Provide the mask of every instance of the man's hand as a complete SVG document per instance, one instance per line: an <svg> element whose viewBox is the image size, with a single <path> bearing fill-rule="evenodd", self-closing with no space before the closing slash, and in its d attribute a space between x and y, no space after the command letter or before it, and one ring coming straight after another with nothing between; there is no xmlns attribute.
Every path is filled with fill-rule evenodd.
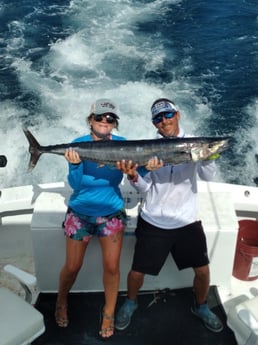
<svg viewBox="0 0 258 345"><path fill-rule="evenodd" d="M146 169L152 171L154 171L164 166L163 161L158 159L158 157L154 156L156 157L151 158L145 166Z"/></svg>
<svg viewBox="0 0 258 345"><path fill-rule="evenodd" d="M123 160L122 161L118 161L116 164L116 168L122 171L123 173L128 175L129 179L131 179L131 180L138 176L138 174L136 170L138 168L138 164L133 164L132 160L127 161Z"/></svg>

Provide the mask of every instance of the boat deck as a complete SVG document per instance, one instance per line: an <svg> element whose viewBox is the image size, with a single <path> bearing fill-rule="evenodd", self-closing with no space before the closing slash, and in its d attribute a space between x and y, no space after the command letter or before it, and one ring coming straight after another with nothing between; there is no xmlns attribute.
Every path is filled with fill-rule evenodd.
<svg viewBox="0 0 258 345"><path fill-rule="evenodd" d="M226 326L226 315L218 296L216 286L211 286L209 296L209 303L212 309L221 319L225 326L224 330L218 334L213 333L206 329L202 324L190 311L192 300L192 288L169 290L164 290L145 293L140 293L138 301L139 306L128 329L124 331L117 331L114 337L106 342L107 344L132 345L148 345L161 343L165 344L218 345L237 345L233 332ZM38 308L43 314L46 327L45 333L36 340L33 345L71 344L76 345L96 345L104 343L98 336L100 312L103 305L103 292L91 293L71 293L69 297L69 310L70 326L66 329L59 328L56 324L54 318L54 312L56 297L56 293L39 293L34 291L33 300ZM23 216L19 215L19 220L14 216L3 218L1 226L0 257L0 286L4 286L22 296L24 292L15 278L3 271L4 264L12 264L35 275L34 261L30 225L32 215L28 214ZM120 291L117 308L123 303L124 293Z"/></svg>
<svg viewBox="0 0 258 345"><path fill-rule="evenodd" d="M118 333L105 343L124 345L178 344L233 345L237 344L234 334L226 325L226 316L230 309L247 299L258 296L258 279L247 281L237 279L231 275L238 227L237 220L244 219L258 220L257 200L258 196L257 189L243 186L230 186L223 184L200 184L200 203L203 210L201 217L204 221L209 244L211 263L211 287L209 295L209 306L223 321L225 328L221 333L216 334L206 329L200 321L190 311L192 300L192 270L185 270L179 273L170 257L166 266L156 279L146 277L143 289L147 292L139 294L139 306L128 329ZM35 341L35 345L74 344L95 345L103 343L98 334L100 313L104 299L103 292L99 292L102 285L101 272L87 271L90 266L85 265L69 298L69 312L70 326L66 329L59 328L55 323L54 314L58 277L64 254L64 238L61 226L64 216L67 192L63 184L28 187L2 191L0 201L1 214L0 223L0 287L4 286L22 296L24 292L17 280L2 269L7 264L12 264L30 273L37 275L37 286L33 292L33 301L44 316L46 332ZM121 263L121 285L117 308L122 304L126 287L126 276L129 268L134 239L130 232L125 237ZM125 196L129 217L129 229L134 229L140 195L134 195L130 189ZM98 242L93 240L88 252L88 258L94 258L97 267L101 267ZM85 280L84 276L90 276L91 280Z"/></svg>
<svg viewBox="0 0 258 345"><path fill-rule="evenodd" d="M172 290L167 289L159 291L145 292L141 292L138 297L139 306L135 313L131 323L127 329L123 331L116 331L114 336L109 340L104 341L108 344L131 345L155 345L159 344L192 345L237 345L233 332L226 326L226 315L222 306L215 286L211 286L208 300L211 308L221 319L224 324L224 330L220 333L214 333L206 329L200 320L191 313L190 309L192 301L192 288L187 288ZM54 311L56 299L56 293L40 293L36 305L37 309L43 313L46 327L45 333L32 343L35 345L50 345L54 344L79 345L92 345L103 344L103 340L98 336L100 313L103 305L104 297L102 292L96 293L71 293L69 297L69 313L70 325L66 328L61 328L56 325L54 318ZM117 309L123 303L124 297L124 292L119 294Z"/></svg>

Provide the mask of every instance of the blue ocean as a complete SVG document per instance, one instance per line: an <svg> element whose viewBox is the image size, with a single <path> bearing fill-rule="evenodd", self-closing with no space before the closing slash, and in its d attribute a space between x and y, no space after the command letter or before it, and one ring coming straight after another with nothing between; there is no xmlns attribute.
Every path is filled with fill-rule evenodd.
<svg viewBox="0 0 258 345"><path fill-rule="evenodd" d="M0 170L0 183L2 188L24 184L53 182L67 180L67 163L63 157L52 155L43 155L33 171L29 173L27 169L29 159L28 144L22 130L23 126L29 128L41 145L66 143L88 131L85 119L88 115L90 106L96 98L111 98L118 104L120 121L118 134L125 136L129 139L155 138L155 129L150 120L150 107L155 98L166 97L174 100L181 112L181 124L188 133L207 136L232 135L232 147L218 158L218 181L239 184L258 185L258 64L258 11L257 0L219 0L215 1L199 0L106 0L18 0L0 0L0 116L1 154L7 155L8 165Z"/></svg>

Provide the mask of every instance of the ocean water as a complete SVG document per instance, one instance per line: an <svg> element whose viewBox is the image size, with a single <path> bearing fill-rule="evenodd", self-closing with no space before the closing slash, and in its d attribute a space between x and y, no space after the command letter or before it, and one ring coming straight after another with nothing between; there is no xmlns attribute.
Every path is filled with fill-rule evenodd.
<svg viewBox="0 0 258 345"><path fill-rule="evenodd" d="M256 0L219 0L215 2L204 0L108 0L75 0L71 1L51 0L0 0L0 134L1 138L0 153L7 156L9 162L5 168L0 168L0 187L67 180L67 163L61 156L43 155L33 171L28 173L27 167L29 159L28 144L22 130L23 126L28 127L42 145L66 143L88 131L85 120L92 102L99 97L109 97L118 104L120 117L119 134L131 139L155 137L155 129L150 120L150 106L157 97L167 97L174 100L181 112L181 123L187 132L197 135L231 135L233 139L231 149L222 154L218 161L219 172L216 180L232 183L252 185L258 185L258 165L256 157L258 150L258 8Z"/></svg>

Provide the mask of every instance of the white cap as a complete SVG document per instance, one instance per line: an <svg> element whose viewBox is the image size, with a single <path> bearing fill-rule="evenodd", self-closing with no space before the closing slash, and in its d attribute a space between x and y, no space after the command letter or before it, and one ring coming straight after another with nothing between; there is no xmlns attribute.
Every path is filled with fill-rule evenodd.
<svg viewBox="0 0 258 345"><path fill-rule="evenodd" d="M152 115L152 119L156 117L159 113L172 112L178 111L177 110L176 106L172 103L168 101L164 100L160 100L152 106L151 111Z"/></svg>

